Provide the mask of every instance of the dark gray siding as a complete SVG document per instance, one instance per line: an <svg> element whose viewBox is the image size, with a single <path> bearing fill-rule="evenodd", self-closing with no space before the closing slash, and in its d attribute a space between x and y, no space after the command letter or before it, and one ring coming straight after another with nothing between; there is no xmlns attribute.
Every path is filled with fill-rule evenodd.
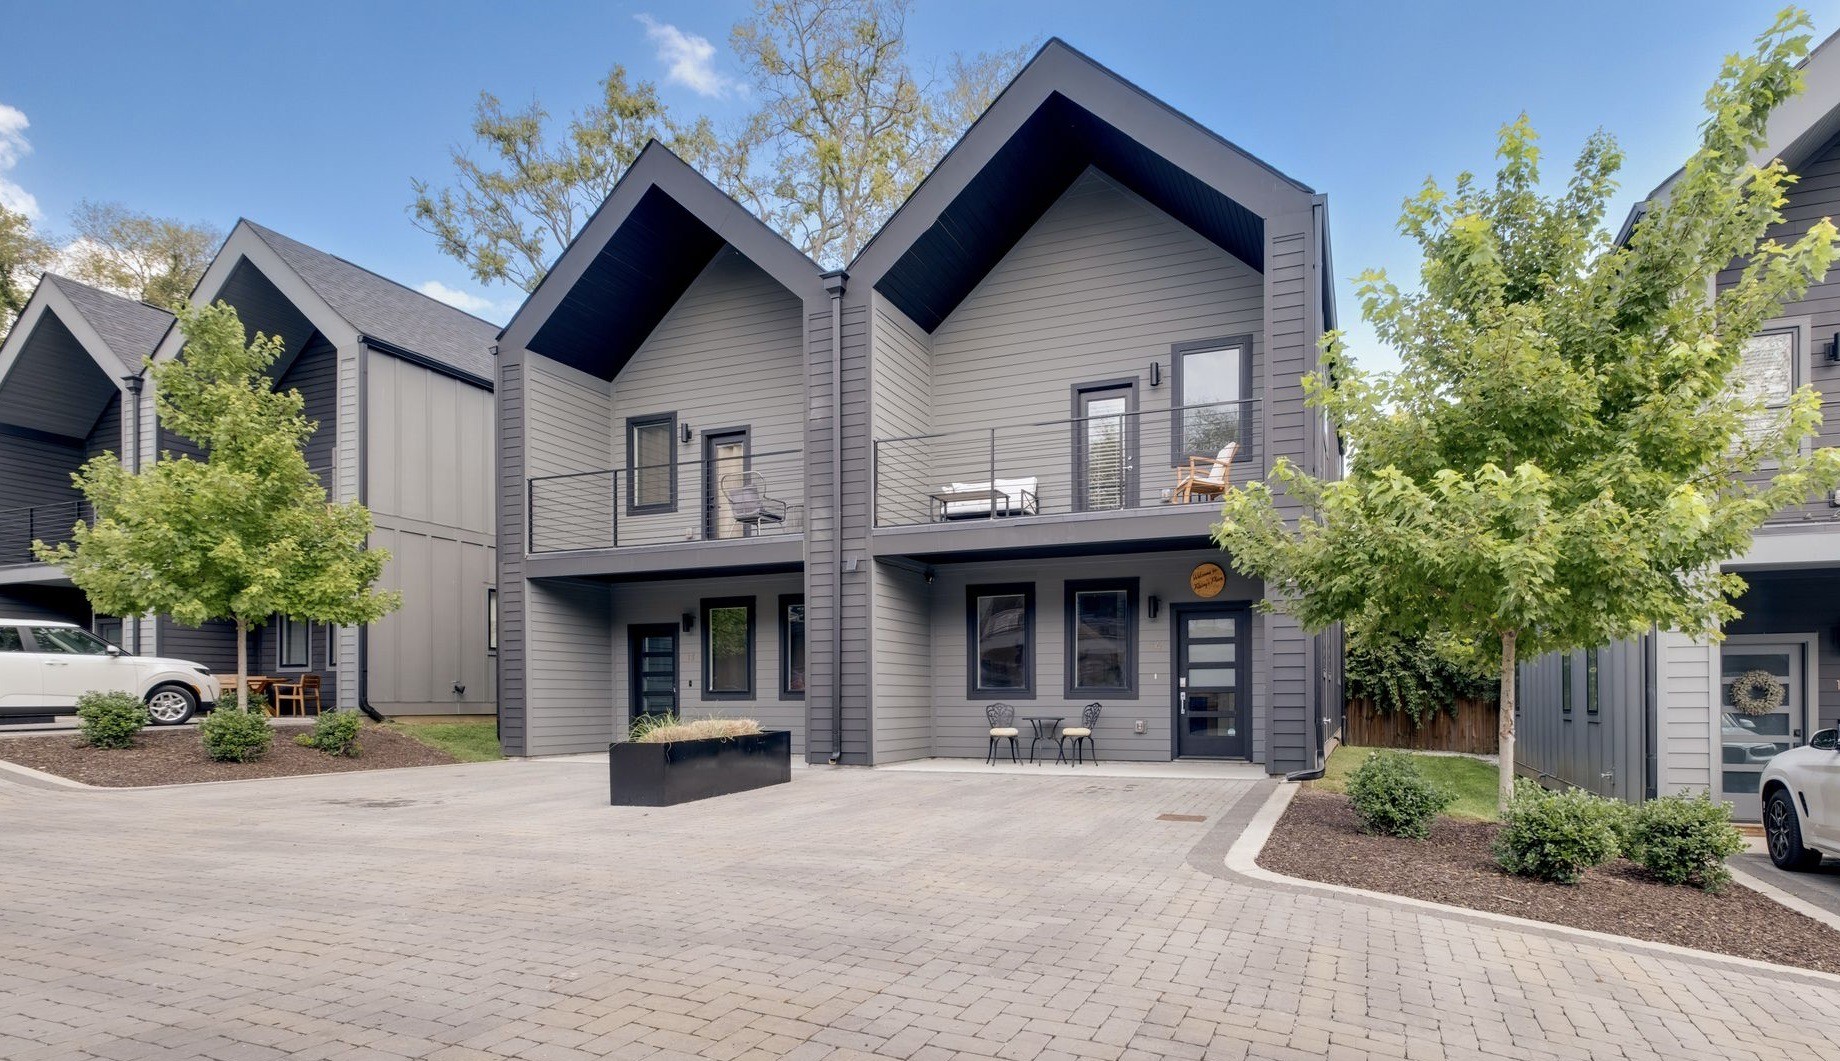
<svg viewBox="0 0 1840 1061"><path fill-rule="evenodd" d="M237 668L234 626L230 622L215 621L196 628L183 626L169 616L160 616L158 622L156 650L158 655L197 662L218 674L234 674ZM262 657L252 636L248 671L253 674L269 673L261 662Z"/></svg>
<svg viewBox="0 0 1840 1061"><path fill-rule="evenodd" d="M936 632L933 623L931 591L921 566L898 561L874 561L873 644L874 762L884 764L935 755L933 706Z"/></svg>
<svg viewBox="0 0 1840 1061"><path fill-rule="evenodd" d="M13 619L36 619L52 621L66 621L88 626L91 620L91 611L81 591L71 587L31 585L0 586L0 616Z"/></svg>
<svg viewBox="0 0 1840 1061"><path fill-rule="evenodd" d="M524 614L528 632L525 649L528 667L524 751L532 756L603 751L614 736L614 689L612 593L606 584L557 579L525 582Z"/></svg>
<svg viewBox="0 0 1840 1061"><path fill-rule="evenodd" d="M807 493L813 500L807 535L807 564L810 679L807 760L824 761L830 754L833 738L832 683L836 654L833 638L840 625L843 639L842 763L861 766L870 763L869 611L869 567L863 546L868 530L869 493L869 294L853 291L846 295L841 323L843 414L841 424L844 505L838 520L831 512L833 426L829 414L832 402L831 323L829 312L809 314L807 327L808 363ZM836 572L831 549L840 528L846 569ZM840 621L832 609L833 578L841 582L843 606Z"/></svg>
<svg viewBox="0 0 1840 1061"><path fill-rule="evenodd" d="M122 454L121 394L117 393L109 399L105 407L86 437L84 452L82 458L84 462L107 453L113 453L119 458Z"/></svg>
<svg viewBox="0 0 1840 1061"><path fill-rule="evenodd" d="M508 755L528 755L526 584L522 575L526 541L525 477L526 473L525 426L525 352L514 348L499 353L495 393L496 554L499 626L499 646L496 672L499 730L502 750Z"/></svg>
<svg viewBox="0 0 1840 1061"><path fill-rule="evenodd" d="M1647 637L1612 643L1596 651L1599 710L1593 715L1589 709L1589 652L1571 652L1571 711L1564 711L1563 685L1564 665L1561 654L1549 654L1521 666L1516 753L1516 770L1547 785L1580 788L1608 797L1637 801L1645 798L1647 786L1646 749L1648 662L1654 640Z"/></svg>
<svg viewBox="0 0 1840 1061"><path fill-rule="evenodd" d="M324 708L330 711L335 705L338 684L332 643L335 629L325 624L313 624L310 631L309 644L309 666L305 668L282 668L279 659L279 622L272 621L253 630L251 637L250 672L290 680L299 674L318 674L322 683L321 698ZM226 629L222 641L234 652L234 632ZM234 657L231 666L217 673L234 673Z"/></svg>
<svg viewBox="0 0 1840 1061"><path fill-rule="evenodd" d="M0 511L29 506L55 504L77 499L69 477L84 460L83 451L74 446L43 438L8 433L0 428Z"/></svg>
<svg viewBox="0 0 1840 1061"><path fill-rule="evenodd" d="M334 346L316 333L279 379L276 388L281 391L292 389L300 392L304 402L303 415L319 427L305 444L304 450L309 466L328 490L332 490L338 423L338 354Z"/></svg>

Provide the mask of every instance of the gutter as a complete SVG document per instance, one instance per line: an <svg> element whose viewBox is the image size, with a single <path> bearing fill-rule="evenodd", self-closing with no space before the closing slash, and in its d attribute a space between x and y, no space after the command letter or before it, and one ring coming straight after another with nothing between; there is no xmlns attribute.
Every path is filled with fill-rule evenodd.
<svg viewBox="0 0 1840 1061"><path fill-rule="evenodd" d="M843 634L842 630L843 520L842 454L843 448L842 396L841 303L847 280L847 272L839 270L824 274L823 279L830 296L831 310L831 398L830 419L833 435L831 451L831 491L832 529L831 554L832 716L831 724L832 748L828 761L830 765L839 765L843 752Z"/></svg>
<svg viewBox="0 0 1840 1061"><path fill-rule="evenodd" d="M368 353L374 340L360 334L358 344L358 404L356 429L358 444L358 503L366 505L368 498L368 433L365 428L368 408ZM357 702L361 711L375 722L386 722L386 717L369 703L368 696L368 623L357 627Z"/></svg>

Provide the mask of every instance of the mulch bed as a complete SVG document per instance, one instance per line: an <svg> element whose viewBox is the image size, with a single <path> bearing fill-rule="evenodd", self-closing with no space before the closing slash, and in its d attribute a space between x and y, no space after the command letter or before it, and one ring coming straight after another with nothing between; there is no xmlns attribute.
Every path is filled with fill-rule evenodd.
<svg viewBox="0 0 1840 1061"><path fill-rule="evenodd" d="M307 726L278 726L270 751L260 760L249 763L219 763L206 758L198 729L143 730L132 749L104 750L84 746L77 735L68 733L0 739L0 759L91 785L125 787L348 772L414 766L448 765L457 761L450 756L393 730L367 724L361 732L359 758L336 757L296 744L293 737L309 731Z"/></svg>
<svg viewBox="0 0 1840 1061"><path fill-rule="evenodd" d="M1499 825L1440 818L1428 840L1414 841L1364 834L1346 796L1307 789L1297 794L1257 861L1264 868L1291 876L1771 962L1840 974L1840 933L1734 882L1717 894L1655 882L1637 865L1621 858L1589 872L1577 886L1551 884L1506 874L1495 863L1490 849Z"/></svg>

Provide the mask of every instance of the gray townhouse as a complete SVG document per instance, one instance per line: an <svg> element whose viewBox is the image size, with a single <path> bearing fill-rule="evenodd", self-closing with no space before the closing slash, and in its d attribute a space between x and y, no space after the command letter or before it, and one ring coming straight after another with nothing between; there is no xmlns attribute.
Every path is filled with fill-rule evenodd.
<svg viewBox="0 0 1840 1061"><path fill-rule="evenodd" d="M826 273L663 148L650 145L499 338L497 353L501 736L508 755L597 750L643 713L746 716L789 730L806 761L872 765L933 756L984 757L992 704L1030 715L1080 719L1083 704L1102 703L1095 744L1102 759L1237 758L1280 773L1317 766L1342 706L1339 632L1309 636L1290 618L1253 609L1265 590L1208 541L1222 478L1259 478L1280 455L1325 476L1342 466L1334 428L1304 403L1299 378L1317 365L1317 336L1335 326L1326 200L1056 39L1043 48L845 270Z"/></svg>
<svg viewBox="0 0 1840 1061"><path fill-rule="evenodd" d="M1632 801L1670 794L1706 791L1733 804L1736 817L1755 821L1761 817L1760 773L1773 756L1840 722L1840 497L1816 497L1775 514L1756 536L1751 551L1722 565L1742 575L1750 588L1733 603L1742 614L1715 644L1664 630L1589 651L1543 657L1522 666L1517 769L1545 784L1573 786ZM1821 218L1840 214L1840 45L1830 36L1805 61L1806 91L1773 114L1758 164L1779 157L1800 179L1790 191L1782 222L1769 237L1791 242ZM1743 356L1743 385L1760 398L1785 401L1793 390L1810 383L1822 393L1825 423L1813 445L1840 446L1840 276L1832 273L1750 338ZM1668 196L1678 173L1637 204L1618 237L1625 241L1648 205ZM1736 282L1738 262L1712 280L1717 289Z"/></svg>
<svg viewBox="0 0 1840 1061"><path fill-rule="evenodd" d="M497 327L339 258L244 219L237 224L193 292L194 304L229 303L250 331L281 337L285 355L273 370L277 387L298 389L317 428L305 456L333 499L366 502L375 521L371 544L391 551L381 584L404 594L403 609L365 628L330 627L277 617L251 634L250 672L284 677L319 676L322 704L392 715L490 713L495 710L492 339ZM145 362L179 356L185 342L170 313L49 276L0 351L0 604L6 614L43 614L91 624L132 651L194 659L223 674L236 669L235 631L225 622L190 629L165 616L128 620L90 615L82 596L55 569L28 561L31 537L55 540L84 512L68 476L86 457L112 450L132 467L195 448L159 424Z"/></svg>

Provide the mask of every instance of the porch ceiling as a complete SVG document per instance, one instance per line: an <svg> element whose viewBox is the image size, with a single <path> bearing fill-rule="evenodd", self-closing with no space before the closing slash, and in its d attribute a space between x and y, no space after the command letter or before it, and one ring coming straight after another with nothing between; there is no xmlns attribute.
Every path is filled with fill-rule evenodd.
<svg viewBox="0 0 1840 1061"><path fill-rule="evenodd" d="M103 371L61 319L54 312L44 312L25 340L18 358L0 389L0 423L78 441L86 437L122 385Z"/></svg>

